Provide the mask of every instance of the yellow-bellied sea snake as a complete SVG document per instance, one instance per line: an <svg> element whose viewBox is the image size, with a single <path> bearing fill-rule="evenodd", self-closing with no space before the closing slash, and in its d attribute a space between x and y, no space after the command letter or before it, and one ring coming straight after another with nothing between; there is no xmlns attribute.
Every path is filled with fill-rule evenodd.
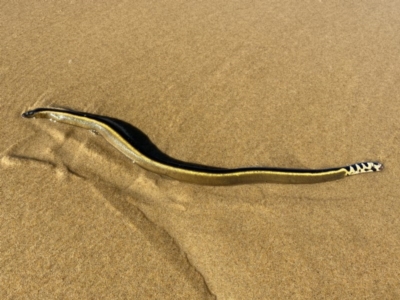
<svg viewBox="0 0 400 300"><path fill-rule="evenodd" d="M198 184L211 185L232 185L236 184L269 182L270 183L316 183L340 179L352 175L368 172L374 172L383 170L383 164L376 162L364 162L335 168L323 169L292 169L261 167L252 167L229 169L205 166L180 161L167 156L157 149L141 131L127 123L120 120L108 117L70 110L49 108L38 108L26 112L21 115L26 118L45 118L54 121L74 125L100 133L107 141L129 158L145 169L163 175L182 181Z"/></svg>

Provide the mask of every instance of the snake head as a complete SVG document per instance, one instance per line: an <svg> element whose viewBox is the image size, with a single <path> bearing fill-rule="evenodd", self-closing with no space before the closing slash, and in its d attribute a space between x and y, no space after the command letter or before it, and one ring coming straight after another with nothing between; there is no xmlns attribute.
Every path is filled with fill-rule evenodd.
<svg viewBox="0 0 400 300"><path fill-rule="evenodd" d="M22 115L23 118L33 118L35 114L35 110L29 110L31 111L27 111L24 113Z"/></svg>
<svg viewBox="0 0 400 300"><path fill-rule="evenodd" d="M45 112L52 111L58 111L58 110L50 108L38 108L36 109L27 111L22 114L22 117L25 118L48 118L47 113Z"/></svg>

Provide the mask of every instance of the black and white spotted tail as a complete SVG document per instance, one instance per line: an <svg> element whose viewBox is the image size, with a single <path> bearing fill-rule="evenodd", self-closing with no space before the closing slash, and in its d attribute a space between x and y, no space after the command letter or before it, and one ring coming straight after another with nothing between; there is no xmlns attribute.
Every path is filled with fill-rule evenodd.
<svg viewBox="0 0 400 300"><path fill-rule="evenodd" d="M383 168L383 164L376 162L361 162L363 163L358 163L345 167L345 168L347 172L347 176L359 174L369 172L377 172L382 170Z"/></svg>

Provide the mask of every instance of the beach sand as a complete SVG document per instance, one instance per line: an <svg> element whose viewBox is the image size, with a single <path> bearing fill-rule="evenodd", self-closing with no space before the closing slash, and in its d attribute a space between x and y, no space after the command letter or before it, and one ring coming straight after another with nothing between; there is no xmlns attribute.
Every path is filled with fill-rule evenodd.
<svg viewBox="0 0 400 300"><path fill-rule="evenodd" d="M0 16L0 150L1 241L0 246L0 299L400 299L400 293L400 66L399 3L395 1L355 3L344 1L171 1L151 2L138 0L94 3L87 1L16 2L2 1ZM384 162L383 172L354 176L337 181L310 185L254 184L221 187L201 186L172 180L147 171L133 163L100 136L79 128L43 120L21 119L21 112L38 107L65 107L121 119L142 130L160 150L172 157L189 162L222 167L264 166L295 168L328 168L369 160Z"/></svg>

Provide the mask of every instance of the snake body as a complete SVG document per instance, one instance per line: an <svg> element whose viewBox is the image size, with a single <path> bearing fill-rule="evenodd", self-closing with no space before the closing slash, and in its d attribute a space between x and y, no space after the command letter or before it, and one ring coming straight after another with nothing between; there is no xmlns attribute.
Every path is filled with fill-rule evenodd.
<svg viewBox="0 0 400 300"><path fill-rule="evenodd" d="M84 128L100 133L107 141L129 158L145 169L161 175L164 175L177 180L198 184L209 185L227 185L268 182L273 183L317 183L340 179L347 176L369 172L382 171L383 165L378 162L364 162L335 168L323 169L293 169L258 167L253 167L229 169L197 165L180 161L170 158L164 154L164 157L153 155L154 152L144 147L136 140L132 130L132 126L122 121L112 118L104 116L64 109L44 108L39 108L25 112L21 115L25 118L43 118Z"/></svg>

